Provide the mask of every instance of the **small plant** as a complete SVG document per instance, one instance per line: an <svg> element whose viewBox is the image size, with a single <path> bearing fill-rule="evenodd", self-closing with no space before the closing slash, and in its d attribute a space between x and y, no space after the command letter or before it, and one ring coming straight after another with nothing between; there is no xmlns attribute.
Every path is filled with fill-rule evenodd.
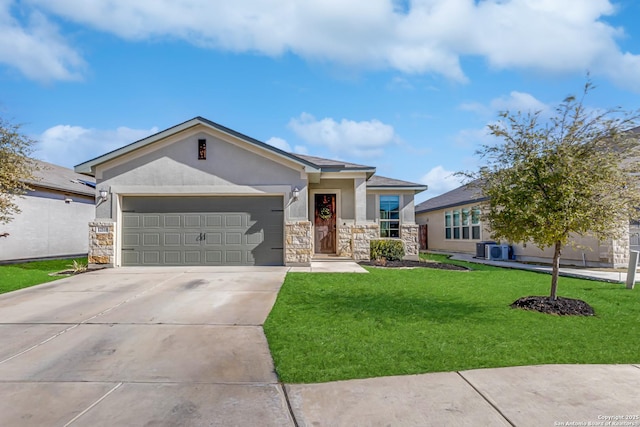
<svg viewBox="0 0 640 427"><path fill-rule="evenodd" d="M385 258L385 265L387 261L401 260L405 255L403 242L399 240L384 240L372 240L370 243L370 256L372 260L377 261Z"/></svg>
<svg viewBox="0 0 640 427"><path fill-rule="evenodd" d="M68 266L72 268L73 274L77 274L82 273L87 271L88 265L81 262L76 261L78 260L73 260L73 263Z"/></svg>

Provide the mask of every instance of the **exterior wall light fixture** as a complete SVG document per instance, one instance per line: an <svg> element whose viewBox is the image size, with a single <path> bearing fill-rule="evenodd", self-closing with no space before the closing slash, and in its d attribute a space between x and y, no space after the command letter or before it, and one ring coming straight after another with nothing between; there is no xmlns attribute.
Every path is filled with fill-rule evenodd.
<svg viewBox="0 0 640 427"><path fill-rule="evenodd" d="M293 191L292 189L292 199L293 201L297 201L299 198L300 191L297 187L294 187Z"/></svg>

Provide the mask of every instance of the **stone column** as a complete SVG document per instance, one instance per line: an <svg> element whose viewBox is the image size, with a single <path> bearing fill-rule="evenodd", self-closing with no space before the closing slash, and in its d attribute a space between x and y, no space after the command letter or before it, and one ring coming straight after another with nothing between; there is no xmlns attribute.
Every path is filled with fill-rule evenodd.
<svg viewBox="0 0 640 427"><path fill-rule="evenodd" d="M402 224L400 233L402 242L403 241L404 244L405 255L404 259L411 260L419 260L419 226L416 224Z"/></svg>
<svg viewBox="0 0 640 427"><path fill-rule="evenodd" d="M353 253L353 246L352 225L341 225L337 227L337 255L341 257L352 257Z"/></svg>
<svg viewBox="0 0 640 427"><path fill-rule="evenodd" d="M352 227L352 233L353 237L352 244L352 256L355 261L366 261L370 260L370 241L379 237L379 228L378 224L366 224L364 225L356 225Z"/></svg>
<svg viewBox="0 0 640 427"><path fill-rule="evenodd" d="M313 243L311 221L298 221L296 222L289 222L285 224L285 239L286 243L285 250L285 265L301 265L306 266L310 265L313 252Z"/></svg>
<svg viewBox="0 0 640 427"><path fill-rule="evenodd" d="M115 265L115 222L108 220L97 220L89 223L89 240L88 263L96 265L106 265L112 267Z"/></svg>

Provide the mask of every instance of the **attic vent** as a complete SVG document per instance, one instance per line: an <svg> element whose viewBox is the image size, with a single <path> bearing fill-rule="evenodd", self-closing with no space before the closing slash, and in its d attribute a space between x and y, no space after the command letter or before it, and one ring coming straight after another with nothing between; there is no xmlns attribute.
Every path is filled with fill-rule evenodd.
<svg viewBox="0 0 640 427"><path fill-rule="evenodd" d="M198 139L198 159L201 160L206 160L206 139Z"/></svg>

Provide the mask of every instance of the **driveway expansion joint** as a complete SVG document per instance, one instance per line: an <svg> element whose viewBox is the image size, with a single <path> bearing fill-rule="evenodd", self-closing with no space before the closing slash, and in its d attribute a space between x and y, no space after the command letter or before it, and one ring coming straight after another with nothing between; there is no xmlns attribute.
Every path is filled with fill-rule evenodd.
<svg viewBox="0 0 640 427"><path fill-rule="evenodd" d="M486 396L466 378L460 371L456 371L457 374L485 401L511 426L516 427L516 425Z"/></svg>
<svg viewBox="0 0 640 427"><path fill-rule="evenodd" d="M120 382L106 393L85 409L64 425L64 427L68 427L93 408L114 392L120 387L124 384Z"/></svg>

